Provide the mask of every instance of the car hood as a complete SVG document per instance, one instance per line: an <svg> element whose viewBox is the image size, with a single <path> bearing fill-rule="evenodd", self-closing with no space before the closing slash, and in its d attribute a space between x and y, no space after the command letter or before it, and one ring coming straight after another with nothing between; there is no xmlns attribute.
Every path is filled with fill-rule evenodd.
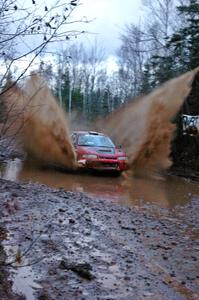
<svg viewBox="0 0 199 300"><path fill-rule="evenodd" d="M126 156L126 154L121 150L114 147L113 148L99 147L90 147L82 146L78 146L78 150L82 152L84 152L90 154L103 155L110 156L108 155L113 156L111 155L118 156Z"/></svg>

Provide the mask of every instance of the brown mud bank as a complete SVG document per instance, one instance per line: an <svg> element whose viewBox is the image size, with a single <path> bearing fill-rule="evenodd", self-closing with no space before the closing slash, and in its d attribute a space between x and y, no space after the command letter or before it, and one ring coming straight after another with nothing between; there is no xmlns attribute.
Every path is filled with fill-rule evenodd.
<svg viewBox="0 0 199 300"><path fill-rule="evenodd" d="M89 197L82 193L67 192L62 189L52 189L43 185L29 184L20 184L0 179L0 200L1 222L7 230L7 235L2 238L4 248L7 254L6 271L10 273L9 279L12 280L12 289L15 294L6 296L3 284L0 281L0 299L25 299L74 300L78 299L95 300L116 299L120 300L145 299L180 299L199 299L199 274L198 270L199 250L199 220L198 216L199 200L196 195L188 205L169 210L152 205L135 206L131 208L110 203Z"/></svg>

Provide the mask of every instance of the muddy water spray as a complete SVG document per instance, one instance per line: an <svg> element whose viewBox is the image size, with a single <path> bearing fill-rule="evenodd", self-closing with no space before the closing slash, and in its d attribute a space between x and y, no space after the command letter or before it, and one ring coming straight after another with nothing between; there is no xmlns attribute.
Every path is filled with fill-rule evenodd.
<svg viewBox="0 0 199 300"><path fill-rule="evenodd" d="M30 157L35 159L42 163L59 165L70 168L75 167L75 153L70 138L66 117L54 98L50 90L47 86L42 78L33 73L22 88L16 87L10 88L6 93L5 98L7 102L8 112L8 130L21 141L25 150Z"/></svg>
<svg viewBox="0 0 199 300"><path fill-rule="evenodd" d="M184 100L190 92L192 80L199 69L196 69L168 82L148 95L128 104L112 114L107 118L106 123L102 130L110 135L117 144L121 144L126 150L129 157L129 165L130 169L129 174L136 176L146 176L153 177L160 173L160 171L167 169L171 165L171 161L169 158L170 150L170 146L173 134L175 130L175 125L171 123L172 118L177 114Z"/></svg>

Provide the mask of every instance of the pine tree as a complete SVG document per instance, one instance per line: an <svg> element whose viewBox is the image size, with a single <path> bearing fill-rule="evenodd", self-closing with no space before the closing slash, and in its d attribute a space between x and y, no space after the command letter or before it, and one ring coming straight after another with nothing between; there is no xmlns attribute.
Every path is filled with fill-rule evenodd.
<svg viewBox="0 0 199 300"><path fill-rule="evenodd" d="M141 75L142 76L141 80L140 93L143 94L148 94L151 90L152 89L151 82L150 65L151 64L147 63L146 62L145 67Z"/></svg>
<svg viewBox="0 0 199 300"><path fill-rule="evenodd" d="M61 76L61 86L60 84L61 91L61 95L63 104L63 108L64 107L66 111L68 111L69 103L69 92L70 86L69 88L70 83L70 79L69 70L66 68L64 73Z"/></svg>
<svg viewBox="0 0 199 300"><path fill-rule="evenodd" d="M176 74L184 72L193 69L199 65L199 4L198 0L190 0L188 4L179 6L178 9L179 13L184 16L185 24L173 35L168 43L168 47L172 50L173 54L174 61L176 66ZM199 72L195 77L195 78L192 84L192 88L191 92L185 102L177 118L177 134L175 139L173 142L173 149L172 154L175 165L186 168L190 168L199 171L199 166L198 158L199 144L198 135L193 137L188 135L182 136L182 126L181 115L184 114L195 115L199 115L199 103L198 99L199 85Z"/></svg>
<svg viewBox="0 0 199 300"><path fill-rule="evenodd" d="M174 62L176 66L176 74L181 73L193 69L198 66L199 62L199 4L198 0L189 0L189 3L186 5L182 5L177 7L180 15L184 16L185 23L177 32L173 34L167 45L172 52L174 58Z"/></svg>

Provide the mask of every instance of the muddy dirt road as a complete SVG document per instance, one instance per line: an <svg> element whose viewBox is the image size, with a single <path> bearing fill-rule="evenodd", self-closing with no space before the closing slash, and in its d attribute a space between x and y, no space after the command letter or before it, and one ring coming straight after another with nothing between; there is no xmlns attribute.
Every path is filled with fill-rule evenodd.
<svg viewBox="0 0 199 300"><path fill-rule="evenodd" d="M29 300L43 299L56 300L104 300L112 299L123 300L158 299L194 300L199 299L199 239L198 208L199 210L198 184L171 176L167 181L156 182L136 180L131 191L125 192L119 177L94 177L87 175L70 175L53 171L30 170L17 167L15 163L6 167L1 169L1 175L13 180L26 181L30 180L59 187L58 189L36 184L20 184L2 179L0 183L0 200L1 223L6 226L7 232L3 238L3 243L7 256L8 269L13 283L13 291ZM8 297L2 292L1 300L20 299L16 294ZM65 192L63 188L71 189ZM94 198L89 197L94 194Z"/></svg>

